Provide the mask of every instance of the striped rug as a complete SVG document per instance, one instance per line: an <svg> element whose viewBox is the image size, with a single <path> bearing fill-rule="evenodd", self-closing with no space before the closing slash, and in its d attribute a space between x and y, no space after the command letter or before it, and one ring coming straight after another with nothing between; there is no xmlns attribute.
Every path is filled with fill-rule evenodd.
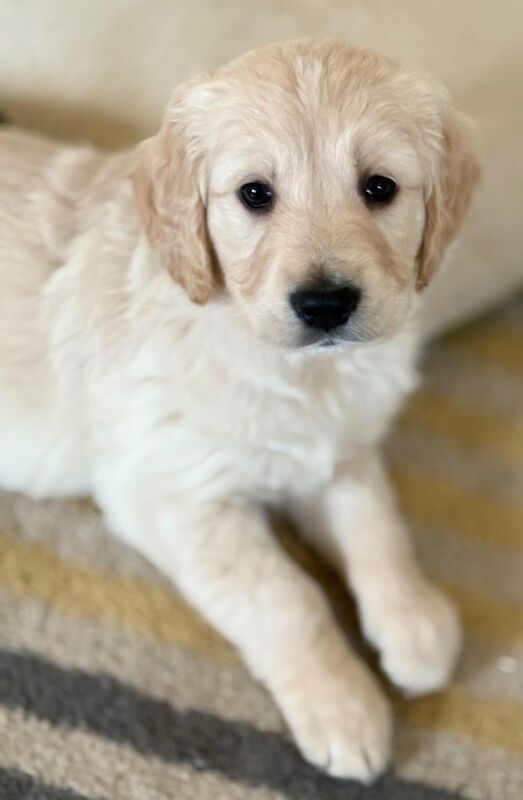
<svg viewBox="0 0 523 800"><path fill-rule="evenodd" d="M403 507L412 525L423 565L460 605L467 636L466 650L457 679L446 693L409 703L394 697L398 721L393 770L370 789L322 776L301 761L270 698L248 675L229 646L191 611L153 568L106 533L96 510L87 502L33 503L20 496L0 494L0 800L345 800L520 800L523 796L523 299L432 347L426 358L424 388L412 399L388 445L388 458ZM328 588L341 617L353 619L353 611L332 574L291 543L300 559Z"/></svg>

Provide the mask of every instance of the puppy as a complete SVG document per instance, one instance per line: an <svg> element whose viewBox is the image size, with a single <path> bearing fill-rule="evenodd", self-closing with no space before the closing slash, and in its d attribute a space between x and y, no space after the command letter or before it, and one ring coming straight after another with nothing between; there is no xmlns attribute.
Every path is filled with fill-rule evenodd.
<svg viewBox="0 0 523 800"><path fill-rule="evenodd" d="M107 156L88 148L66 147L7 128L0 135L0 484L36 497L92 493L112 530L166 573L196 608L236 646L252 671L273 693L305 758L332 775L370 781L386 767L390 748L390 712L374 679L343 637L318 586L287 557L271 534L267 511L272 505L287 511L303 535L339 568L356 599L363 633L378 652L385 675L408 695L434 691L448 682L459 648L459 629L453 608L420 574L381 463L378 445L404 396L415 385L416 313L422 293L463 221L479 171L465 122L441 87L371 52L342 42L306 40L263 47L175 91L159 133L130 152Z"/></svg>

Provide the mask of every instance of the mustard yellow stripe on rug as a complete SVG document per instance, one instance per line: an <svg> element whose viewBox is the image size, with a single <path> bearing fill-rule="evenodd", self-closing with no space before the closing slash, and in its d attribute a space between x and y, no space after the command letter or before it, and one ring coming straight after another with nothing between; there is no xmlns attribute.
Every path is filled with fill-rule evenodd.
<svg viewBox="0 0 523 800"><path fill-rule="evenodd" d="M67 613L76 614L93 620L109 622L161 641L186 647L218 660L229 662L236 659L233 649L173 592L128 576L104 573L88 566L67 564L42 545L0 534L0 585L15 593L39 599Z"/></svg>
<svg viewBox="0 0 523 800"><path fill-rule="evenodd" d="M523 607L505 599L501 600L494 596L465 590L454 584L444 583L440 585L447 594L451 595L458 607L465 629L481 641L512 648L523 646Z"/></svg>
<svg viewBox="0 0 523 800"><path fill-rule="evenodd" d="M438 730L448 733L455 733L465 735L479 745L498 748L521 755L523 754L523 705L495 698L484 697L480 698L470 693L463 687L451 687L440 694L414 701L402 702L399 711L401 718L411 725L433 731Z"/></svg>
<svg viewBox="0 0 523 800"><path fill-rule="evenodd" d="M395 468L392 472L393 481L397 489L403 510L416 522L425 525L444 528L454 533L476 538L492 546L517 551L523 550L523 505L511 504L458 485L441 475L404 468Z"/></svg>
<svg viewBox="0 0 523 800"><path fill-rule="evenodd" d="M523 377L523 331L506 323L496 322L481 322L466 327L444 340L443 349L454 349L505 370L513 372L519 372Z"/></svg>
<svg viewBox="0 0 523 800"><path fill-rule="evenodd" d="M519 466L523 466L523 428L508 418L485 411L477 407L459 401L445 394L434 391L423 390L411 399L402 416L400 424L407 426L413 424L437 436L443 437L469 450L483 450Z"/></svg>
<svg viewBox="0 0 523 800"><path fill-rule="evenodd" d="M112 623L165 643L178 645L220 661L233 662L238 660L234 650L188 606L175 593L132 577L106 573L88 566L68 564L43 546L0 533L0 584L13 593L46 602L63 612L102 622ZM465 591L453 585L445 588L452 593L459 605L469 632L479 638L509 647L520 644L523 636L523 608L487 595Z"/></svg>

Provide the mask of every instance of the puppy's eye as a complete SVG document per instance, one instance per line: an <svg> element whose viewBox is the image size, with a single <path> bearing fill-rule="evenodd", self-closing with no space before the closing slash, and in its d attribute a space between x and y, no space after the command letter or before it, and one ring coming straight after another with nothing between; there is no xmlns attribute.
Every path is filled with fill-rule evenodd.
<svg viewBox="0 0 523 800"><path fill-rule="evenodd" d="M274 198L273 192L271 188L268 184L261 182L252 182L244 184L240 189L239 194L241 199L245 206L253 210L268 210L272 206Z"/></svg>
<svg viewBox="0 0 523 800"><path fill-rule="evenodd" d="M363 195L367 202L385 204L389 203L395 195L397 190L397 186L394 180L388 177L377 175L371 175L366 181L363 187Z"/></svg>

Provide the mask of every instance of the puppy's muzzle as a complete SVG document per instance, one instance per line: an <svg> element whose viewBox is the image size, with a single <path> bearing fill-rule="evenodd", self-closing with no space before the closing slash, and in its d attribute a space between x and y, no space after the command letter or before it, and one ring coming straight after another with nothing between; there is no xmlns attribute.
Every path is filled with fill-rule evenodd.
<svg viewBox="0 0 523 800"><path fill-rule="evenodd" d="M358 288L348 284L334 284L330 282L323 282L319 284L303 287L293 292L289 297L290 304L296 315L306 326L324 331L330 331L345 324L358 307L362 293Z"/></svg>

